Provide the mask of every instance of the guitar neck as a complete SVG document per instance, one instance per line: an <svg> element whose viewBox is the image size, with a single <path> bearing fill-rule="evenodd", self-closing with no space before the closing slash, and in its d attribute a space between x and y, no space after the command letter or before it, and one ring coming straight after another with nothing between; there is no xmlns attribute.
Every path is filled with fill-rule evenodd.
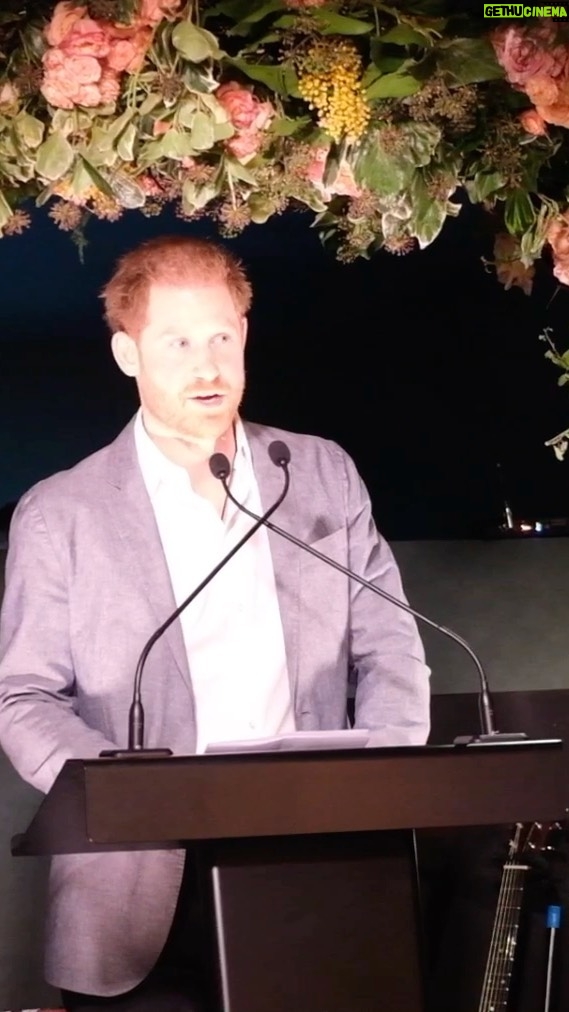
<svg viewBox="0 0 569 1012"><path fill-rule="evenodd" d="M526 875L529 865L513 860L504 865L502 879L481 996L479 1012L503 1012L508 1006L517 940L519 932L521 908Z"/></svg>

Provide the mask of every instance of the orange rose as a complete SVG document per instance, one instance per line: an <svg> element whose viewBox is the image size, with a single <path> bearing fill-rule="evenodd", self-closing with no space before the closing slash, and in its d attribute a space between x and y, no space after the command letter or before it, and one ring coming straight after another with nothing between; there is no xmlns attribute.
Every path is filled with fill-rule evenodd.
<svg viewBox="0 0 569 1012"><path fill-rule="evenodd" d="M519 121L526 132L535 136L541 136L547 133L546 125L542 117L536 109L528 109L521 113L519 117Z"/></svg>

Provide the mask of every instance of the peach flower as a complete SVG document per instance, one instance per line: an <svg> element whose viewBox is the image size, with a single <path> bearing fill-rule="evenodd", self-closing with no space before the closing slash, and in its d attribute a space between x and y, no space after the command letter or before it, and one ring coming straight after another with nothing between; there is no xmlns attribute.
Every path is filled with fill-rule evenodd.
<svg viewBox="0 0 569 1012"><path fill-rule="evenodd" d="M546 123L563 127L569 127L569 88L566 88L559 96L556 102L548 105L540 105L536 106L536 110Z"/></svg>
<svg viewBox="0 0 569 1012"><path fill-rule="evenodd" d="M8 107L16 104L19 98L19 94L16 88L10 82L6 82L0 86L0 107Z"/></svg>
<svg viewBox="0 0 569 1012"><path fill-rule="evenodd" d="M140 69L152 40L152 29L148 26L138 26L134 29L114 29L109 42L109 52L107 60L109 67L119 73L123 72L134 73Z"/></svg>
<svg viewBox="0 0 569 1012"><path fill-rule="evenodd" d="M520 249L518 240L509 233L500 233L495 237L494 248L495 264L497 277L507 291L512 287L520 287L526 295L531 295L535 273L534 265L527 266L520 260Z"/></svg>
<svg viewBox="0 0 569 1012"><path fill-rule="evenodd" d="M61 2L56 5L50 22L45 31L46 38L50 46L58 47L71 30L76 23L83 18L86 13L86 7L76 7L67 2Z"/></svg>
<svg viewBox="0 0 569 1012"><path fill-rule="evenodd" d="M542 117L536 109L529 109L522 112L519 117L519 121L521 125L526 132L535 136L542 136L546 134L547 130L545 122Z"/></svg>
<svg viewBox="0 0 569 1012"><path fill-rule="evenodd" d="M335 178L329 185L324 186L324 172L329 150L328 146L318 146L313 149L312 158L304 172L305 178L314 185L321 194L324 200L328 201L335 195L353 197L361 196L361 190L356 182L351 168L347 161L342 161Z"/></svg>
<svg viewBox="0 0 569 1012"><path fill-rule="evenodd" d="M556 278L560 283L569 285L569 214L562 215L551 224L548 230L547 236L547 240L552 249L553 259L554 264L553 273Z"/></svg>
<svg viewBox="0 0 569 1012"><path fill-rule="evenodd" d="M499 28L490 36L498 61L504 69L507 78L512 84L524 88L530 79L539 76L545 78L554 78L560 75L566 67L568 54L564 46L556 43L556 32L554 26L548 21L542 21L539 25L526 28L519 25Z"/></svg>
<svg viewBox="0 0 569 1012"><path fill-rule="evenodd" d="M226 141L226 148L239 160L251 159L259 151L262 144L263 137L260 131L252 129L240 131L233 137Z"/></svg>
<svg viewBox="0 0 569 1012"><path fill-rule="evenodd" d="M236 130L262 130L267 126L274 114L274 109L270 102L261 102L254 94L252 90L232 81L220 86L215 93L218 100L225 110L232 124Z"/></svg>
<svg viewBox="0 0 569 1012"><path fill-rule="evenodd" d="M165 17L170 16L176 12L181 5L181 0L142 0L137 20L141 24L146 24L151 26L155 26Z"/></svg>

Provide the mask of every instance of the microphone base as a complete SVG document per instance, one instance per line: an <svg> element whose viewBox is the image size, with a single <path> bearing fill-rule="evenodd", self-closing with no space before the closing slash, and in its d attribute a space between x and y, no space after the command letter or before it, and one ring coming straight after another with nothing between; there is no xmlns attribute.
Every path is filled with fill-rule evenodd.
<svg viewBox="0 0 569 1012"><path fill-rule="evenodd" d="M170 749L166 748L128 749L104 750L99 753L99 757L105 758L130 759L144 759L165 758L170 757L174 754Z"/></svg>
<svg viewBox="0 0 569 1012"><path fill-rule="evenodd" d="M494 732L482 734L459 736L454 739L453 744L457 746L465 745L488 744L495 744L521 742L528 739L528 735L524 732Z"/></svg>

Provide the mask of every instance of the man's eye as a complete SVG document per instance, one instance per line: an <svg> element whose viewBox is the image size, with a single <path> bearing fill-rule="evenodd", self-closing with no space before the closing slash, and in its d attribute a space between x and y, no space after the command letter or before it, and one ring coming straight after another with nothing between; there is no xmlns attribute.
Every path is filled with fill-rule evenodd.
<svg viewBox="0 0 569 1012"><path fill-rule="evenodd" d="M189 342L187 338L179 337L174 339L173 346L179 349L184 349L189 346Z"/></svg>

